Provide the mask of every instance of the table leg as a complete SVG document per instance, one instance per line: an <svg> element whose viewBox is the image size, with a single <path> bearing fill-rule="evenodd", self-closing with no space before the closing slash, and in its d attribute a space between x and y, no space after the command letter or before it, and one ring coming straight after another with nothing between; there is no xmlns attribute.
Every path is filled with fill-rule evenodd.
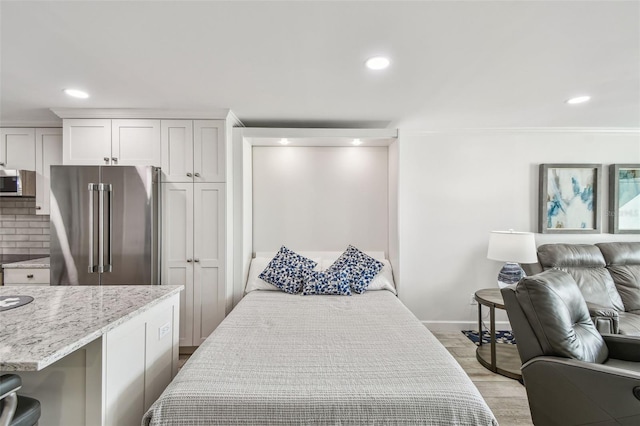
<svg viewBox="0 0 640 426"><path fill-rule="evenodd" d="M479 341L478 346L482 346L482 304L478 303L478 333Z"/></svg>
<svg viewBox="0 0 640 426"><path fill-rule="evenodd" d="M491 365L494 372L498 371L497 370L496 347L495 312L495 307L490 305L490 330L491 336L490 334L491 354Z"/></svg>

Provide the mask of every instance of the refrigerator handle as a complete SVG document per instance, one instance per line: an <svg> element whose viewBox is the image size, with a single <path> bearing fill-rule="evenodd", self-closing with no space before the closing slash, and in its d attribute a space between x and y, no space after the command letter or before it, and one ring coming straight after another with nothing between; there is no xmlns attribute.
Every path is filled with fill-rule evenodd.
<svg viewBox="0 0 640 426"><path fill-rule="evenodd" d="M112 272L112 235L113 213L113 205L112 207L113 198L112 191L113 193L113 188L111 184L106 184L104 189L108 195L108 221L107 258L107 264L104 266L105 272Z"/></svg>
<svg viewBox="0 0 640 426"><path fill-rule="evenodd" d="M89 250L88 257L89 261L88 268L88 272L92 273L96 272L95 268L94 259L94 237L95 231L94 216L94 193L96 189L97 185L92 183L88 183L89 199L89 225L90 229L89 236Z"/></svg>
<svg viewBox="0 0 640 426"><path fill-rule="evenodd" d="M104 184L98 184L99 197L98 216L99 223L98 234L98 272L103 274L104 270Z"/></svg>

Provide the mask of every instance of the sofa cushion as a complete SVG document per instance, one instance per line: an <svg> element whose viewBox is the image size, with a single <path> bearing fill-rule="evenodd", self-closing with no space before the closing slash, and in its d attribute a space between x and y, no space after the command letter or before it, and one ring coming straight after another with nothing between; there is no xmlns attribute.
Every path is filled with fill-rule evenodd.
<svg viewBox="0 0 640 426"><path fill-rule="evenodd" d="M572 358L587 362L603 363L608 356L607 347L602 337L595 327L589 314L586 303L577 285L570 274L559 270L551 269L536 275L524 278L516 285L516 297L545 355Z"/></svg>
<svg viewBox="0 0 640 426"><path fill-rule="evenodd" d="M591 303L623 311L625 307L615 285L610 273L607 269L605 260L599 248L594 245L580 244L546 244L538 247L538 258L544 270L557 269L567 272L573 277L586 301Z"/></svg>
<svg viewBox="0 0 640 426"><path fill-rule="evenodd" d="M625 335L636 336L640 336L640 312L633 313L631 312L618 312L619 317L618 322L619 320L619 334Z"/></svg>
<svg viewBox="0 0 640 426"><path fill-rule="evenodd" d="M613 243L604 243L596 244L601 251L605 260L607 268L621 297L626 311L639 311L635 313L640 314L640 242L617 242Z"/></svg>

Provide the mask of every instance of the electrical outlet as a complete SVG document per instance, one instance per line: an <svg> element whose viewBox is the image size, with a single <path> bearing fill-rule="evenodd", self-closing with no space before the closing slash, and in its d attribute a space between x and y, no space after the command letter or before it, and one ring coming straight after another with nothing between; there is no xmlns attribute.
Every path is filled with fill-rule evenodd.
<svg viewBox="0 0 640 426"><path fill-rule="evenodd" d="M159 327L158 332L158 340L160 340L165 336L170 333L171 329L171 324L168 322Z"/></svg>
<svg viewBox="0 0 640 426"><path fill-rule="evenodd" d="M475 298L475 293L471 293L470 304L471 305L477 305L477 302Z"/></svg>

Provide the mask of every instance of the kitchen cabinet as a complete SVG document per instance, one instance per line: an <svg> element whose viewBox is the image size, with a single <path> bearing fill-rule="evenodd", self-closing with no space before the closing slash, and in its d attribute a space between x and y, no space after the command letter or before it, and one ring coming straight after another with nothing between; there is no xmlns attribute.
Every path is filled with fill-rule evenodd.
<svg viewBox="0 0 640 426"><path fill-rule="evenodd" d="M225 120L161 120L161 139L163 180L167 182L225 182Z"/></svg>
<svg viewBox="0 0 640 426"><path fill-rule="evenodd" d="M41 285L48 286L50 281L50 268L4 268L4 286L36 285Z"/></svg>
<svg viewBox="0 0 640 426"><path fill-rule="evenodd" d="M62 164L62 128L35 128L35 160L36 182L36 214L41 215L48 215L50 212L50 166Z"/></svg>
<svg viewBox="0 0 640 426"><path fill-rule="evenodd" d="M161 164L160 151L160 120L132 119L64 119L63 124L63 165L144 165L157 166Z"/></svg>
<svg viewBox="0 0 640 426"><path fill-rule="evenodd" d="M36 148L35 128L0 128L0 169L12 169L35 170L36 164L35 154Z"/></svg>
<svg viewBox="0 0 640 426"><path fill-rule="evenodd" d="M180 346L199 346L225 317L224 283L225 275L225 183L162 182L163 224L162 285L182 285L186 288L181 294L180 323Z"/></svg>

